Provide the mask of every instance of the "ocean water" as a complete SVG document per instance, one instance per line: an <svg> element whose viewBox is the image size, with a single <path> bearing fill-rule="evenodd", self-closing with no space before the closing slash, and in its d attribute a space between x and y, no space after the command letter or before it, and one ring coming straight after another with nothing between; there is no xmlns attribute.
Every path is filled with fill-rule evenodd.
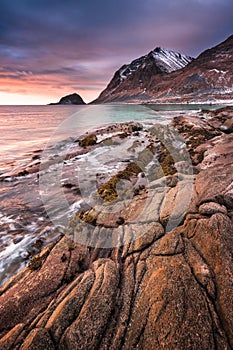
<svg viewBox="0 0 233 350"><path fill-rule="evenodd" d="M58 238L61 230L53 224L46 213L39 187L39 181L36 173L20 177L8 176L9 173L13 173L30 163L34 164L39 161L38 155L44 154L49 150L50 155L57 150L65 150L67 146L74 144L78 136L98 127L119 122L134 121L140 121L147 125L154 123L167 124L172 117L181 113L186 114L191 114L202 108L214 109L221 106L197 105L152 105L148 106L134 105L96 105L91 106L0 106L0 205L0 284L4 283L7 279L28 263L29 259L46 244ZM102 156L99 151L93 151L91 155L80 157L78 161L79 167L88 164L90 173L88 177L91 178L92 172L105 172L110 169L109 165L100 169ZM71 208L78 206L81 199L77 195L75 199L71 198ZM63 179L72 173L72 162L67 164L68 170ZM117 158L123 159L123 151L119 147ZM106 157L113 158L107 147L106 149ZM85 185L86 176L80 181ZM117 169L117 165L113 164L113 168ZM105 152L103 147L100 152Z"/></svg>
<svg viewBox="0 0 233 350"><path fill-rule="evenodd" d="M1 156L0 161L0 174L5 169L16 165L17 161L23 161L28 153L38 149L44 148L49 139L60 123L72 114L77 112L80 108L79 106L0 106L0 152Z"/></svg>
<svg viewBox="0 0 233 350"><path fill-rule="evenodd" d="M73 106L0 106L0 152L1 156L0 161L0 175L5 170L10 168L27 159L27 154L38 149L44 149L48 142L55 142L70 137L76 137L81 134L90 129L104 124L134 120L156 119L162 122L174 116L174 113L181 111L188 113L203 108L215 108L219 106L203 105L152 105L148 106L122 105Z"/></svg>

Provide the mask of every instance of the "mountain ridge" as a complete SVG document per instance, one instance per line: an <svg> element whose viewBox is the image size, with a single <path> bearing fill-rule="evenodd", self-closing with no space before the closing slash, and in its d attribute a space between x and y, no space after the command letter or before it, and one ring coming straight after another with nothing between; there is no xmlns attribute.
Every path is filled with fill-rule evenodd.
<svg viewBox="0 0 233 350"><path fill-rule="evenodd" d="M156 47L155 49L149 52L149 53L134 60L130 62L132 63L122 65L119 69L115 72L113 77L105 90L103 90L97 100L113 94L118 88L124 88L126 82L130 81L136 88L137 82L140 85L149 83L153 75L161 75L169 73L184 68L187 64L193 60L193 58L180 53L173 50L168 50L161 47ZM136 76L136 80L134 83L133 80Z"/></svg>
<svg viewBox="0 0 233 350"><path fill-rule="evenodd" d="M157 49L161 54L164 50L168 59L170 53L175 51L157 48L146 55L134 60L128 65L123 65L120 69L116 71L113 77L107 86L93 103L109 103L113 102L136 103L170 103L203 102L207 101L214 102L218 100L233 99L233 74L231 70L231 66L233 62L233 35L232 35L219 44L202 52L197 58L193 59L191 57L176 53L184 65L168 71L165 66L161 68L160 61L153 62L153 54ZM142 64L134 70L131 69L132 73L120 82L120 76L122 79L122 70L126 71L138 62ZM188 62L184 62L184 57L187 57Z"/></svg>

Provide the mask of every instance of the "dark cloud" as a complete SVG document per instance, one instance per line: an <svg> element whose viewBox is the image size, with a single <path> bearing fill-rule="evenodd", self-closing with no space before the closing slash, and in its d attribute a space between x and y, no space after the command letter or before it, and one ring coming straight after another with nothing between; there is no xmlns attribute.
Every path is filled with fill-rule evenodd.
<svg viewBox="0 0 233 350"><path fill-rule="evenodd" d="M116 1L102 0L97 1L89 0L23 0L17 1L1 0L0 7L0 55L1 77L5 74L10 79L14 70L16 79L25 79L25 75L19 72L29 72L33 76L41 76L62 78L62 83L66 84L72 88L79 85L91 89L92 85L101 89L108 81L116 68L147 52L157 46L178 50L184 53L196 56L205 49L223 40L233 32L233 0L146 0L142 1L128 0L120 0Z"/></svg>

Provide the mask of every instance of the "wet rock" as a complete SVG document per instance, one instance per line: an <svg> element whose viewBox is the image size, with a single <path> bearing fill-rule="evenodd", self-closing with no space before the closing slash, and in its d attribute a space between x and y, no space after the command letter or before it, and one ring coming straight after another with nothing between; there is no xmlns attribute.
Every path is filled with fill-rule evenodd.
<svg viewBox="0 0 233 350"><path fill-rule="evenodd" d="M232 133L233 131L233 117L230 117L232 118L227 119L220 128L220 129L226 133Z"/></svg>
<svg viewBox="0 0 233 350"><path fill-rule="evenodd" d="M94 134L90 134L85 137L79 140L79 145L82 147L92 146L96 144L97 140L97 136Z"/></svg>

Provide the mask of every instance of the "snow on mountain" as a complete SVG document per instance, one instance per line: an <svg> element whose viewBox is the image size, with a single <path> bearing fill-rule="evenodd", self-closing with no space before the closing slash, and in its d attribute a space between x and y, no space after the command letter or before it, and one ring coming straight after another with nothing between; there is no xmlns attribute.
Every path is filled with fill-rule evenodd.
<svg viewBox="0 0 233 350"><path fill-rule="evenodd" d="M232 68L233 56L233 35L221 43L202 52L196 59L186 56L174 51L168 50L158 47L146 55L134 60L129 65L124 65L116 72L107 87L93 103L109 103L113 102L134 103L172 103L206 101L233 100L233 72Z"/></svg>
<svg viewBox="0 0 233 350"><path fill-rule="evenodd" d="M124 65L117 71L107 87L102 93L100 97L105 97L113 95L115 91L121 88L122 83L127 84L130 80L130 83L134 82L136 84L147 84L150 79L155 75L160 74L164 74L172 72L185 67L185 66L194 59L190 57L177 52L157 47L152 51L148 53L148 54L134 60L129 64Z"/></svg>
<svg viewBox="0 0 233 350"><path fill-rule="evenodd" d="M158 66L165 72L169 73L185 67L186 65L192 61L192 57L184 55L174 51L170 50L167 50L159 47L150 53L153 55L153 56Z"/></svg>
<svg viewBox="0 0 233 350"><path fill-rule="evenodd" d="M158 47L157 47L147 55L141 57L137 59L132 61L130 64L122 66L119 71L120 80L123 81L134 72L140 69L144 69L146 66L146 62L148 58L153 57L155 63L162 72L170 73L171 72L185 67L188 63L192 61L192 58L174 51L168 50Z"/></svg>

